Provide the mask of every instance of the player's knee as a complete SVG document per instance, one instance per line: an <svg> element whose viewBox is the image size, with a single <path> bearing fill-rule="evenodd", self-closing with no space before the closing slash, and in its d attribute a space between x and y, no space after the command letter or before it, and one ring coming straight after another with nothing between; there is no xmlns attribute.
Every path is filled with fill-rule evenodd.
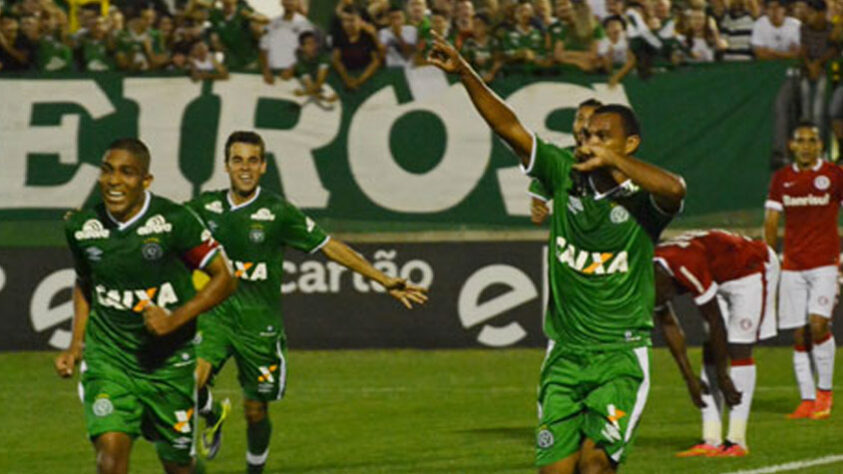
<svg viewBox="0 0 843 474"><path fill-rule="evenodd" d="M266 403L250 400L244 400L244 413L247 423L254 424L264 420L267 416L268 408Z"/></svg>
<svg viewBox="0 0 843 474"><path fill-rule="evenodd" d="M803 347L805 346L806 334L805 328L801 327L794 330L794 345L798 347L800 346Z"/></svg>
<svg viewBox="0 0 843 474"><path fill-rule="evenodd" d="M97 472L103 474L126 474L128 470L128 463L123 454L119 450L104 448L97 451Z"/></svg>
<svg viewBox="0 0 843 474"><path fill-rule="evenodd" d="M829 332L829 328L828 319L824 318L820 316L812 315L810 319L810 329L811 337L813 342L820 342L827 338Z"/></svg>

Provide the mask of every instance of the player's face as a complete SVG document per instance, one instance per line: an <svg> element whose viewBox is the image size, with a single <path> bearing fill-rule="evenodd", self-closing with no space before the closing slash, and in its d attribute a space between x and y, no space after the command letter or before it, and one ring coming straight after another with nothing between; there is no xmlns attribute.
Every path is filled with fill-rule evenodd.
<svg viewBox="0 0 843 474"><path fill-rule="evenodd" d="M234 142L229 149L229 155L226 165L226 170L230 177L231 186L234 191L242 196L249 196L254 192L258 185L261 177L266 171L266 161L261 155L261 147L255 144Z"/></svg>
<svg viewBox="0 0 843 474"><path fill-rule="evenodd" d="M641 139L637 136L627 136L623 126L621 117L614 113L602 113L591 116L586 131L586 143L590 146L601 146L622 155L627 155L633 153L637 148Z"/></svg>
<svg viewBox="0 0 843 474"><path fill-rule="evenodd" d="M819 158L822 151L822 142L820 139L818 129L810 127L800 127L795 132L793 138L790 142L790 148L798 165L803 166L810 166Z"/></svg>
<svg viewBox="0 0 843 474"><path fill-rule="evenodd" d="M583 133L591 117L596 109L595 107L585 106L583 107L578 107L573 124L573 129L575 140L578 145L584 144L586 139Z"/></svg>
<svg viewBox="0 0 843 474"><path fill-rule="evenodd" d="M107 151L101 164L99 182L102 199L108 211L118 219L124 220L132 215L142 207L144 200L144 192L152 182L152 177L137 158L128 151L117 149Z"/></svg>

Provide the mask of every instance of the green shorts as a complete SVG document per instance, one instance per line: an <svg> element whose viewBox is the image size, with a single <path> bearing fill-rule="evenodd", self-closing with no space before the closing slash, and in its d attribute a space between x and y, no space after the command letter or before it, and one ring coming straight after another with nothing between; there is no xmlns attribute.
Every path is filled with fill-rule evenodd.
<svg viewBox="0 0 843 474"><path fill-rule="evenodd" d="M228 319L213 312L199 316L198 326L199 342L196 356L210 363L215 374L221 370L226 361L233 356L238 368L238 379L246 399L267 402L281 399L285 392L287 367L286 360L286 342L282 332L275 328L260 332L245 330Z"/></svg>
<svg viewBox="0 0 843 474"><path fill-rule="evenodd" d="M133 438L142 435L154 443L160 460L182 464L189 464L195 454L195 360L191 359L182 367L170 367L148 374L127 371L105 361L86 357L81 366L80 397L83 401L88 435L92 441L100 435L110 432L126 433Z"/></svg>
<svg viewBox="0 0 843 474"><path fill-rule="evenodd" d="M582 443L587 437L603 449L614 463L623 463L635 438L636 429L646 402L650 385L649 370L650 360L649 347L643 347L591 354L574 354L562 351L551 343L541 373L538 401L539 409L539 425L536 431L536 466L546 466L561 460L579 451Z"/></svg>

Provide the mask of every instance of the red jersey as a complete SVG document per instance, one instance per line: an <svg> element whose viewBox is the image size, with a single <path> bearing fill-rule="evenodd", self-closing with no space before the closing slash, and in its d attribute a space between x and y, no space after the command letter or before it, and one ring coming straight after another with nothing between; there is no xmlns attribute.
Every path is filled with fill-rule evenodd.
<svg viewBox="0 0 843 474"><path fill-rule="evenodd" d="M838 264L840 248L837 224L839 206L843 195L843 170L833 164L820 160L818 164L811 169L799 170L795 164L780 169L773 175L765 208L782 212L785 218L784 257L782 268L786 270L805 270L825 266Z"/></svg>
<svg viewBox="0 0 843 474"><path fill-rule="evenodd" d="M687 289L693 296L696 304L702 305L714 298L720 284L764 271L769 257L768 247L765 242L719 230L684 233L676 238L659 244L655 251L654 260L663 266L683 288Z"/></svg>

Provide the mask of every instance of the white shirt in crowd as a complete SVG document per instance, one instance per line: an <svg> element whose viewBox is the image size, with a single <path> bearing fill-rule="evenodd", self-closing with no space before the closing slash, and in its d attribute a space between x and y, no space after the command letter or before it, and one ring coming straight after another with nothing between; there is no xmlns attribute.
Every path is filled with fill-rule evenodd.
<svg viewBox="0 0 843 474"><path fill-rule="evenodd" d="M281 15L268 24L260 41L260 49L266 51L269 69L285 69L295 64L296 60L295 52L298 47L298 37L302 32L315 30L313 24L304 16L299 13L295 13L291 20L287 21Z"/></svg>
<svg viewBox="0 0 843 474"><path fill-rule="evenodd" d="M775 27L766 15L758 19L755 23L752 30L751 43L752 47L760 47L783 53L790 52L794 47L798 48L800 45L800 21L791 17L786 17L781 26Z"/></svg>
<svg viewBox="0 0 843 474"><path fill-rule="evenodd" d="M617 43L612 43L610 39L606 37L600 40L597 47L598 53L601 57L608 57L613 66L619 66L625 64L627 60L628 43L625 36L621 35L619 38Z"/></svg>
<svg viewBox="0 0 843 474"><path fill-rule="evenodd" d="M690 62L695 62L699 63L704 62L713 62L715 59L715 49L710 46L704 38L692 38L692 45L690 49L691 56L688 58Z"/></svg>
<svg viewBox="0 0 843 474"><path fill-rule="evenodd" d="M379 30L379 41L386 49L386 56L385 58L387 67L402 67L411 63L412 57L406 60L400 51L398 40L391 27L385 27ZM401 32L401 37L406 44L413 45L417 44L417 28L411 25L403 25Z"/></svg>
<svg viewBox="0 0 843 474"><path fill-rule="evenodd" d="M607 0L586 0L593 14L602 20L608 16L607 4Z"/></svg>

